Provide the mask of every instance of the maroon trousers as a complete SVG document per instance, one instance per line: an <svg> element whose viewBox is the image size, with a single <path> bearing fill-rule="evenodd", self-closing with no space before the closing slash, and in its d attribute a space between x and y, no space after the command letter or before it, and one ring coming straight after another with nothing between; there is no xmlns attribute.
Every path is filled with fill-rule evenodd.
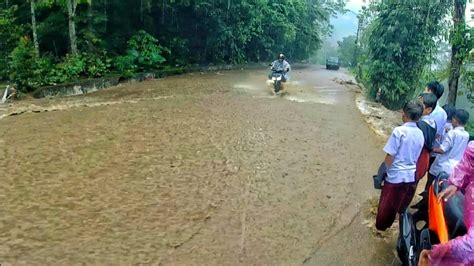
<svg viewBox="0 0 474 266"><path fill-rule="evenodd" d="M408 207L414 196L416 189L416 183L407 183L393 184L385 181L381 192L376 220L376 228L379 230L384 231L390 227L393 223L395 219L397 214L403 211Z"/></svg>

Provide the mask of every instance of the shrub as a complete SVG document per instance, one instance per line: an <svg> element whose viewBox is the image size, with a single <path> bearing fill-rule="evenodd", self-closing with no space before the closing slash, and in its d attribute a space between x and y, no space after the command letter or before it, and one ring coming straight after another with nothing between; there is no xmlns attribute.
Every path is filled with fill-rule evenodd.
<svg viewBox="0 0 474 266"><path fill-rule="evenodd" d="M132 77L133 75L136 71L138 67L137 66L134 62L135 61L133 57L129 55L125 55L123 56L119 56L114 59L114 65L115 67L123 77L128 78Z"/></svg>
<svg viewBox="0 0 474 266"><path fill-rule="evenodd" d="M55 83L61 83L75 81L81 77L100 77L104 75L110 71L111 63L111 59L108 58L105 52L100 53L102 54L91 54L83 53L79 55L75 56L67 55L63 60L63 61L54 67L50 74L51 80Z"/></svg>
<svg viewBox="0 0 474 266"><path fill-rule="evenodd" d="M83 60L82 56L78 55L76 56L72 55L68 55L64 58L63 62L58 65L59 68L62 69L69 80L74 80L79 78L79 76L85 72L86 65L84 60Z"/></svg>
<svg viewBox="0 0 474 266"><path fill-rule="evenodd" d="M89 77L101 77L110 71L110 69L112 65L112 60L108 57L106 52L104 51L101 52L97 54L85 54L87 53L82 54L82 58L85 63L85 74Z"/></svg>
<svg viewBox="0 0 474 266"><path fill-rule="evenodd" d="M142 70L156 69L158 65L163 64L166 60L162 55L163 52L167 50L158 44L158 40L154 37L146 32L142 30L130 38L128 42L128 46L127 55L132 57L137 66Z"/></svg>
<svg viewBox="0 0 474 266"><path fill-rule="evenodd" d="M157 39L144 31L140 31L129 39L126 54L117 57L113 60L113 64L116 70L118 70L123 77L130 78L138 71L147 71L156 69L167 60L161 55L165 52L169 52L169 50L159 45Z"/></svg>
<svg viewBox="0 0 474 266"><path fill-rule="evenodd" d="M189 47L189 40L178 37L175 37L167 41L167 46L171 52L168 53L168 59L169 59L168 63L170 63L174 65L185 65L189 63L189 59L190 54Z"/></svg>
<svg viewBox="0 0 474 266"><path fill-rule="evenodd" d="M33 85L34 87L50 85L55 82L54 72L55 68L55 66L52 58L48 56L44 56L46 57L41 57L36 59L34 71L34 80Z"/></svg>
<svg viewBox="0 0 474 266"><path fill-rule="evenodd" d="M17 86L20 91L25 92L31 91L34 88L36 79L35 72L37 65L37 61L38 57L34 49L32 42L26 37L22 37L18 43L17 47L10 53L9 72L10 80L16 83Z"/></svg>

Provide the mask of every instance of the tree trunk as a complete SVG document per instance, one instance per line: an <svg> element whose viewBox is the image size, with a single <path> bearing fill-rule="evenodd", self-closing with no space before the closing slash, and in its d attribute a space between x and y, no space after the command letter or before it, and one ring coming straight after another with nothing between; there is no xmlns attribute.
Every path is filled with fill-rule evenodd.
<svg viewBox="0 0 474 266"><path fill-rule="evenodd" d="M107 0L104 0L104 16L105 20L104 25L104 32L107 33L107 23L108 19L107 14L108 16L107 11Z"/></svg>
<svg viewBox="0 0 474 266"><path fill-rule="evenodd" d="M454 51L453 49L453 54L451 57L451 66L449 78L448 83L449 89L447 103L453 106L455 106L456 102L458 86L459 85L460 71L462 64L461 60L455 58Z"/></svg>
<svg viewBox="0 0 474 266"><path fill-rule="evenodd" d="M174 24L176 27L176 29L179 29L178 20L176 18L175 10L174 5L171 5L171 13L170 11L171 15L171 24L170 22L171 28Z"/></svg>
<svg viewBox="0 0 474 266"><path fill-rule="evenodd" d="M229 15L230 8L231 6L231 0L227 0L227 4L226 15L226 20L225 18L226 23L228 23Z"/></svg>
<svg viewBox="0 0 474 266"><path fill-rule="evenodd" d="M36 19L35 10L35 1L37 0L32 0L30 1L31 15L32 28L33 36L33 40L36 54L39 55L40 53L39 49L39 45L37 31Z"/></svg>
<svg viewBox="0 0 474 266"><path fill-rule="evenodd" d="M74 18L75 20L75 14L77 5L76 0L66 0L67 7L68 13L69 30L70 46L70 50L72 55L76 55L78 54L77 43L77 38Z"/></svg>
<svg viewBox="0 0 474 266"><path fill-rule="evenodd" d="M93 32L93 26L94 28L93 21L93 4L92 6L93 1L91 1L88 5L87 13L88 21L88 28L89 32Z"/></svg>
<svg viewBox="0 0 474 266"><path fill-rule="evenodd" d="M450 71L448 83L449 87L448 100L448 104L455 106L456 102L457 93L459 82L461 69L464 59L459 55L463 46L459 42L459 38L463 39L466 37L463 29L465 26L465 20L466 0L455 0L454 3L455 5L453 17L453 27L454 29L453 34L459 34L462 36L456 36L456 41L452 45L452 50L450 67Z"/></svg>
<svg viewBox="0 0 474 266"><path fill-rule="evenodd" d="M140 24L141 22L143 26L143 0L140 0Z"/></svg>
<svg viewBox="0 0 474 266"><path fill-rule="evenodd" d="M94 7L93 5L94 1L90 0L89 2L88 0L87 13L87 30L89 35L90 33L90 36L95 36L95 28L94 30L95 25L94 20ZM90 52L95 50L95 45L93 40L91 39L90 39L86 42L87 46L87 51L89 51Z"/></svg>
<svg viewBox="0 0 474 266"><path fill-rule="evenodd" d="M165 10L166 0L162 0L162 13L161 20L161 24L164 25L165 19Z"/></svg>
<svg viewBox="0 0 474 266"><path fill-rule="evenodd" d="M355 48L353 62L353 67L357 67L356 78L358 80L360 80L362 77L362 69L361 65L359 61L359 51L360 47L359 46L361 35L362 28L364 21L364 17L363 15L359 15L357 16L358 20L358 25L355 43Z"/></svg>

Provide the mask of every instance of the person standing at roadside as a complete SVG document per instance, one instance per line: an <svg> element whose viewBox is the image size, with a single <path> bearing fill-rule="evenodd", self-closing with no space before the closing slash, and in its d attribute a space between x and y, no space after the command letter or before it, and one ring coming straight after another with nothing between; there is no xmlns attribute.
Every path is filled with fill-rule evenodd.
<svg viewBox="0 0 474 266"><path fill-rule="evenodd" d="M445 127L447 120L447 114L445 110L441 106L439 102L440 99L444 93L444 86L437 81L432 81L426 84L425 93L431 93L435 95L437 99L436 106L432 112L429 116L429 118L434 120L436 124L436 135L434 144L432 148L439 148L443 140L445 133ZM435 153L431 153L430 162L429 167L431 168L434 161L435 161L437 154ZM429 177L425 187L425 191L427 191L433 180L433 179Z"/></svg>
<svg viewBox="0 0 474 266"><path fill-rule="evenodd" d="M424 144L424 137L422 131L418 128L417 123L421 117L423 112L423 105L417 101L411 101L404 104L402 117L403 125L395 128L383 150L386 154L385 158L386 174L380 197L376 220L376 229L384 231L392 225L395 219L397 214L405 210L408 206L413 198L416 188L416 178L415 180L416 165Z"/></svg>
<svg viewBox="0 0 474 266"><path fill-rule="evenodd" d="M440 99L444 93L444 86L437 81L432 81L427 84L424 93L431 93L435 95L437 99L436 106L432 112L429 117L435 121L437 129L437 132L435 142L435 149L441 145L442 139L444 135L444 130L447 120L447 114L445 110L441 107L440 103Z"/></svg>

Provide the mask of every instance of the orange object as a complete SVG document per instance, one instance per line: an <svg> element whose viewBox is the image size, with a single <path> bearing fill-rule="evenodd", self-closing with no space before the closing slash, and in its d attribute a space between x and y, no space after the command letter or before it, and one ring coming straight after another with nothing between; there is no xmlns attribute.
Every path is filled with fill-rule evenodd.
<svg viewBox="0 0 474 266"><path fill-rule="evenodd" d="M447 243L449 239L447 227L445 219L443 207L443 203L438 201L434 193L433 186L430 186L429 191L428 207L429 221L429 229L436 233L441 243Z"/></svg>

